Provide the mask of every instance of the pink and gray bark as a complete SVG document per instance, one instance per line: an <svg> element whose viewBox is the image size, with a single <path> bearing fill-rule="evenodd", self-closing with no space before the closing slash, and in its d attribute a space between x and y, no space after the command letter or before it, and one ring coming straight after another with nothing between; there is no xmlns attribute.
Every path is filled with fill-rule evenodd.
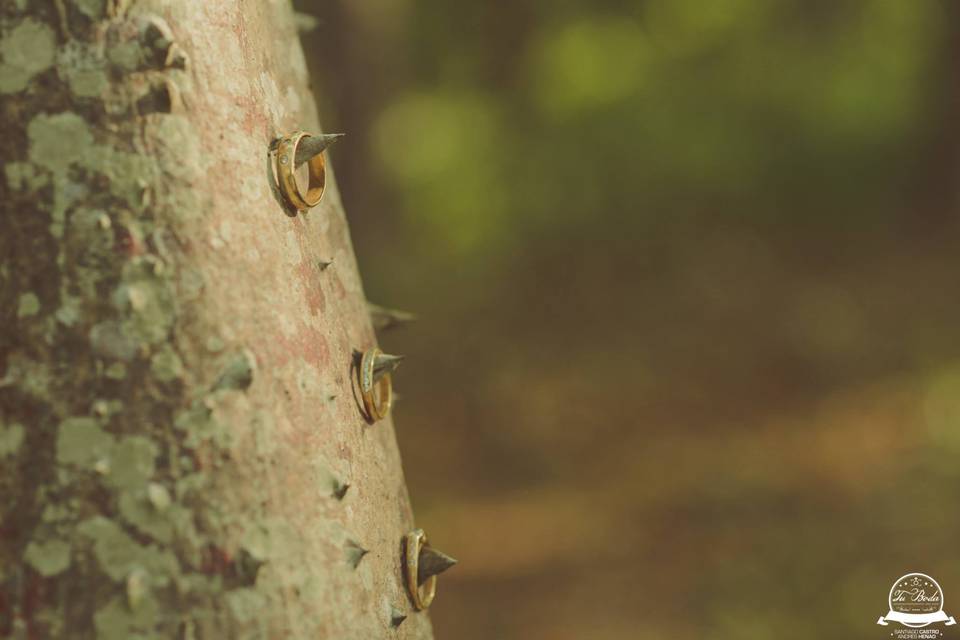
<svg viewBox="0 0 960 640"><path fill-rule="evenodd" d="M0 236L0 493L0 638L431 638L427 614L414 613L402 580L401 539L414 526L392 422L366 423L353 387L353 353L376 344L341 203L330 175L324 202L304 215L289 216L273 191L268 148L277 136L292 129L320 130L291 8L286 0L52 0L48 2L0 1L0 85L3 231Z"/></svg>

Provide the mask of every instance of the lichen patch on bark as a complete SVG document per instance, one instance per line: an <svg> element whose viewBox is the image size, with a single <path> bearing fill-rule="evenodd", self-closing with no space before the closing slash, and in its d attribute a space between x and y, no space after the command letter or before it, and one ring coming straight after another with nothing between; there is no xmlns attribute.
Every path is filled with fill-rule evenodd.
<svg viewBox="0 0 960 640"><path fill-rule="evenodd" d="M397 542L413 524L391 421L367 426L351 390L352 352L375 344L343 212L332 179L323 204L305 215L291 218L274 197L269 169L269 145L279 134L295 129L319 131L290 7L286 2L151 0L62 0L0 7L0 108L16 125L1 142L4 225L0 249L0 357L0 492L10 497L0 509L0 637L157 638L430 638L427 615L406 610ZM336 268L314 268L334 258ZM386 616L383 602L400 609ZM401 628L390 622L409 614Z"/></svg>
<svg viewBox="0 0 960 640"><path fill-rule="evenodd" d="M54 62L56 53L54 32L47 24L26 18L10 30L3 33L0 42L0 93L14 93L24 90L35 76L50 68Z"/></svg>

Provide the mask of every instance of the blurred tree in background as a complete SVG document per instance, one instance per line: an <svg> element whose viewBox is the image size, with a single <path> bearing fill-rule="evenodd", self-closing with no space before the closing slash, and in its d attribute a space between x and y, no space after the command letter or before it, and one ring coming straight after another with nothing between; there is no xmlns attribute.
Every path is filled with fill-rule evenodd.
<svg viewBox="0 0 960 640"><path fill-rule="evenodd" d="M436 0L300 0L298 8L317 17L319 26L304 39L326 121L350 136L334 158L370 298L420 313L417 327L387 337L388 348L412 356L399 379L398 436L420 524L462 560L457 572L444 580L432 614L439 638L804 638L827 627L859 637L874 637L891 582L910 569L934 574L949 595L960 592L955 454L960 450L960 303L957 299L957 178L960 173L960 4L945 1L859 0L520 0L469 4Z"/></svg>

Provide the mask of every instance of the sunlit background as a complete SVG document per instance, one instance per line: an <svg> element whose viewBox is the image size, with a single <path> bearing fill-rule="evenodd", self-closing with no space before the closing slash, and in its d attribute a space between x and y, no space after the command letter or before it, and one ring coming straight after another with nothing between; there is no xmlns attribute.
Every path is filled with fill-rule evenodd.
<svg viewBox="0 0 960 640"><path fill-rule="evenodd" d="M417 522L461 564L443 576L431 614L439 640L882 638L890 633L876 624L895 578L919 570L940 580L949 613L960 612L960 463L960 238L957 234L960 151L960 4L951 0L553 0L300 0L297 8L318 22L303 38L325 127L349 135L332 153L368 295L379 304L416 312L418 323L380 336L386 350L409 355L397 377L396 425Z"/></svg>

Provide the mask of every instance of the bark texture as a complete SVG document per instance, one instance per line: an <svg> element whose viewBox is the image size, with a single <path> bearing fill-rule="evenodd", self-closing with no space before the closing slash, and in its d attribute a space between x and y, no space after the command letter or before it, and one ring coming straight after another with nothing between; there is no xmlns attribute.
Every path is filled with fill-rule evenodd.
<svg viewBox="0 0 960 640"><path fill-rule="evenodd" d="M0 259L0 493L0 638L431 638L427 614L414 612L402 584L401 538L414 525L391 420L367 424L354 389L353 353L376 344L341 204L330 174L324 201L306 215L291 215L276 197L267 149L277 136L292 129L320 131L289 0L0 0L0 107L3 116Z"/></svg>

